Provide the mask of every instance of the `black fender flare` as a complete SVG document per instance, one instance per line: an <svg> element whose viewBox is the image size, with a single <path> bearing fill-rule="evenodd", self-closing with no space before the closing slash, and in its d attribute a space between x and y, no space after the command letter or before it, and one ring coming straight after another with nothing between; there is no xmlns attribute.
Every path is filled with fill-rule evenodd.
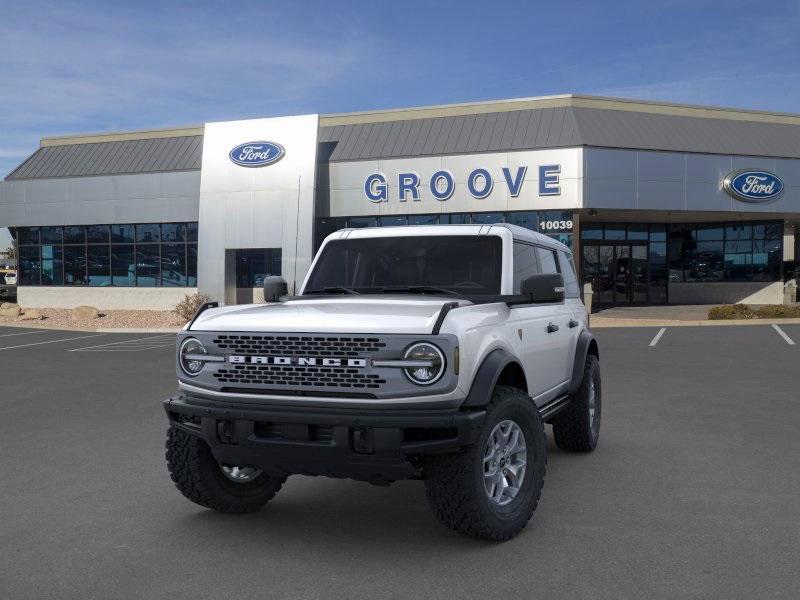
<svg viewBox="0 0 800 600"><path fill-rule="evenodd" d="M587 330L583 330L579 335L576 346L570 384L568 391L569 395L577 392L581 385L583 380L585 362L588 354L593 354L599 358L599 352L596 340L592 334Z"/></svg>
<svg viewBox="0 0 800 600"><path fill-rule="evenodd" d="M505 350L497 348L491 351L484 359L477 371L474 378L468 394L462 406L465 407L482 407L487 405L491 400L493 391L502 372L510 363L520 363L514 356Z"/></svg>

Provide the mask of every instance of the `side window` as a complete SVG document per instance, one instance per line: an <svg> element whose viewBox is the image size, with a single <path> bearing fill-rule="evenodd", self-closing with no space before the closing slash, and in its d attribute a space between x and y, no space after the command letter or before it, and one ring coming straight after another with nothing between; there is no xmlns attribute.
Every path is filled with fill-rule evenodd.
<svg viewBox="0 0 800 600"><path fill-rule="evenodd" d="M555 251L547 248L540 247L536 247L537 252L539 257L539 261L541 265L541 272L546 274L555 273L559 273L560 271Z"/></svg>
<svg viewBox="0 0 800 600"><path fill-rule="evenodd" d="M513 263L513 293L518 295L521 291L521 285L522 281L530 276L540 272L538 263L536 257L535 247L530 245L519 242L514 242L513 246L514 250Z"/></svg>
<svg viewBox="0 0 800 600"><path fill-rule="evenodd" d="M561 265L561 272L563 273L565 284L565 296L568 298L580 298L580 290L573 263L569 255L563 252L558 253Z"/></svg>

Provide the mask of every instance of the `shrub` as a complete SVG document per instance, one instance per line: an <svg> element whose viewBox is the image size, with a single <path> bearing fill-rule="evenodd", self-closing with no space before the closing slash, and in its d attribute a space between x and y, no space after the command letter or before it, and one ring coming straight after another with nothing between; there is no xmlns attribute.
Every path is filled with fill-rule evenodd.
<svg viewBox="0 0 800 600"><path fill-rule="evenodd" d="M757 308L756 311L757 315L761 318L800 318L800 306L772 305L765 305Z"/></svg>
<svg viewBox="0 0 800 600"><path fill-rule="evenodd" d="M800 305L794 305L790 306L782 305L767 305L755 306L743 304L728 305L716 306L710 309L708 315L708 320L746 319L769 318L800 318Z"/></svg>
<svg viewBox="0 0 800 600"><path fill-rule="evenodd" d="M741 304L734 304L732 305L725 305L712 307L709 311L708 316L708 320L750 319L759 318L749 305Z"/></svg>
<svg viewBox="0 0 800 600"><path fill-rule="evenodd" d="M197 293L186 295L182 301L177 304L174 310L184 321L190 321L195 315L201 306L205 303L210 301L209 297L203 294Z"/></svg>

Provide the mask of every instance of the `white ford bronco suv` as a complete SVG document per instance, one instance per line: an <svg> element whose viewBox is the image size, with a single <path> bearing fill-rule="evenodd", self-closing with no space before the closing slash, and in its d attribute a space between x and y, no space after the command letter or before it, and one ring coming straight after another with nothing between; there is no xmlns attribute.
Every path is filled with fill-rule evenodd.
<svg viewBox="0 0 800 600"><path fill-rule="evenodd" d="M323 475L386 484L403 479L423 479L433 513L451 529L494 540L506 540L519 533L532 516L542 491L546 460L545 423L551 424L556 445L567 451L589 452L597 445L601 411L601 389L598 346L590 332L569 249L551 238L515 226L500 224L345 229L325 239L297 296L286 298L283 280L265 282L266 305L204 306L177 337L177 370L180 394L163 401L169 422L166 456L170 474L178 489L193 502L222 512L241 513L257 510L274 496L290 474Z"/></svg>

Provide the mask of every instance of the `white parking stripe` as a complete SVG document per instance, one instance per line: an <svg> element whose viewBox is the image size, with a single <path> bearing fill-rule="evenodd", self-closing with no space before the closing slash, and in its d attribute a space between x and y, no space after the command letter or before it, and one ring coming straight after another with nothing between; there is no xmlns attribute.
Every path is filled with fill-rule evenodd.
<svg viewBox="0 0 800 600"><path fill-rule="evenodd" d="M121 346L83 350L83 352L139 352L163 348L175 348L174 342L169 344L157 345L135 346L129 347Z"/></svg>
<svg viewBox="0 0 800 600"><path fill-rule="evenodd" d="M137 352L169 347L174 348L176 344L173 342L165 344L154 343L150 344L140 344L129 346L125 346L121 345L117 346L111 346L107 347L101 346L95 348L81 349L72 349L67 351L96 352Z"/></svg>
<svg viewBox="0 0 800 600"><path fill-rule="evenodd" d="M161 334L142 338L137 338L129 340L125 340L92 346L73 349L69 351L86 351L100 349L111 349L116 346L125 345L129 348L137 346L136 342L144 342L139 346L148 346L169 339L174 339L174 334Z"/></svg>
<svg viewBox="0 0 800 600"><path fill-rule="evenodd" d="M60 338L62 339L44 341L25 344L8 347L0 347L0 351L21 348L46 344L56 343L69 341L101 336L105 335L107 334L93 334L95 335L82 336L70 338Z"/></svg>
<svg viewBox="0 0 800 600"><path fill-rule="evenodd" d="M795 342L776 324L772 324L772 328L790 345L795 345Z"/></svg>
<svg viewBox="0 0 800 600"><path fill-rule="evenodd" d="M649 345L650 347L654 347L660 340L666 331L666 328L661 328L660 330L655 336L652 340Z"/></svg>
<svg viewBox="0 0 800 600"><path fill-rule="evenodd" d="M30 331L18 333L6 334L0 334L0 337L7 337L25 335L33 334L42 333L49 331L50 330L40 330L36 331Z"/></svg>

